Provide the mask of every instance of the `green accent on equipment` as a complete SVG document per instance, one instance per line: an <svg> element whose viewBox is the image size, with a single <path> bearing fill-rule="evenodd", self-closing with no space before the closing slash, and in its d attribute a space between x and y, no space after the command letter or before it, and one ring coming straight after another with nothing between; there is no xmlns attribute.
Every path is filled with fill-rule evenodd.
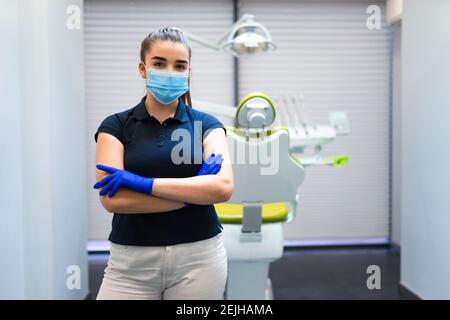
<svg viewBox="0 0 450 320"><path fill-rule="evenodd" d="M332 161L332 166L339 168L343 167L344 165L344 164L348 163L349 158L347 154L346 156L345 154L343 155L339 155L334 157L330 157L326 159Z"/></svg>
<svg viewBox="0 0 450 320"><path fill-rule="evenodd" d="M241 224L243 216L243 204L238 204L221 203L217 204L214 204L217 214L219 218L222 223L231 224ZM285 202L275 202L273 203L267 203L262 205L262 223L267 223L282 222L287 220L289 210Z"/></svg>

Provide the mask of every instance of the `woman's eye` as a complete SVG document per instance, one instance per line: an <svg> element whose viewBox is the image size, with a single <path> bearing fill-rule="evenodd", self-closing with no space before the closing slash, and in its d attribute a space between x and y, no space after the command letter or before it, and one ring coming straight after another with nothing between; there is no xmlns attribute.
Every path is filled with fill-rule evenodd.
<svg viewBox="0 0 450 320"><path fill-rule="evenodd" d="M183 65L178 65L177 68L183 70L185 70L187 68Z"/></svg>
<svg viewBox="0 0 450 320"><path fill-rule="evenodd" d="M154 63L154 66L158 67L162 67L163 65L163 64L159 62L155 62L157 63Z"/></svg>

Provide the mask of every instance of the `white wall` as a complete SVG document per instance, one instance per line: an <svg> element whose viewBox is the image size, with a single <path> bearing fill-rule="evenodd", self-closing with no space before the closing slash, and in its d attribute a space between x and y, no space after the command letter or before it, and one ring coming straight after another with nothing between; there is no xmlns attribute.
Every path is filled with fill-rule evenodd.
<svg viewBox="0 0 450 320"><path fill-rule="evenodd" d="M401 154L401 246L401 283L420 297L426 299L450 299L450 210L450 149L449 145L450 129L449 123L450 115L450 21L449 17L450 1L444 0L416 0L405 1L402 26L402 99Z"/></svg>
<svg viewBox="0 0 450 320"><path fill-rule="evenodd" d="M0 299L7 299L83 299L88 291L87 276L86 228L86 194L85 139L83 77L83 30L69 30L66 26L66 8L70 5L78 5L82 9L82 0L33 0L5 1L0 3L2 15L0 26L11 32L1 32L5 38L7 59L1 59L3 79L7 85L1 108L5 126L1 125L2 149L9 151L2 154L2 198L0 202L1 222L0 244L2 253L2 263L0 267ZM81 271L81 289L69 290L66 285L66 268L71 265L77 265Z"/></svg>
<svg viewBox="0 0 450 320"><path fill-rule="evenodd" d="M22 189L23 191L22 174L20 165L22 161L21 143L11 143L11 141L21 141L21 120L19 79L18 70L20 61L18 56L19 48L18 36L19 32L19 24L18 5L16 1L0 0L0 41L4 44L0 53L0 116L3 121L0 127L0 146L2 150L8 150L7 154L2 154L0 169L0 193L1 197L0 206L0 241L1 247L0 298L9 298L13 299L23 297L24 293L24 288L23 225Z"/></svg>

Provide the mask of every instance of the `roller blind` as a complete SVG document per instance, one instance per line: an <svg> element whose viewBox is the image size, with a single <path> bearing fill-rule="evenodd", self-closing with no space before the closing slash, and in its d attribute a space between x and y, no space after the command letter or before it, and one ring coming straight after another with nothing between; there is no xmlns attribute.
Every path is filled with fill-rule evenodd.
<svg viewBox="0 0 450 320"><path fill-rule="evenodd" d="M90 183L87 188L88 196L88 240L106 240L111 229L111 215L106 212L99 201L98 192L92 189L95 179L95 147L94 134L103 119L108 115L128 109L136 105L145 93L145 84L137 72L140 43L151 30L163 26L176 26L211 41L215 41L232 22L232 1L195 0L191 1L150 1L86 0L84 8L86 110L87 121L88 175ZM230 105L233 101L233 71L232 58L224 53L216 52L192 43L193 54L191 64L193 71L191 89L194 107L196 98L206 101Z"/></svg>
<svg viewBox="0 0 450 320"><path fill-rule="evenodd" d="M349 136L339 138L333 143L324 147L323 154L329 156L344 153L349 155L350 161L345 169L337 169L329 167L310 167L306 169L305 181L299 190L299 203L297 219L285 227L285 240L300 244L371 242L383 242L389 238L389 129L390 113L389 105L390 33L385 21L385 1L344 1L242 0L240 4L240 14L250 13L269 30L278 47L277 52L250 59L240 60L240 98L253 91L262 91L273 97L302 94L305 117L310 124L328 123L328 113L334 111L344 111L348 114L352 131ZM369 4L379 6L381 15L381 30L369 30L366 25ZM300 113L297 105L290 115Z"/></svg>

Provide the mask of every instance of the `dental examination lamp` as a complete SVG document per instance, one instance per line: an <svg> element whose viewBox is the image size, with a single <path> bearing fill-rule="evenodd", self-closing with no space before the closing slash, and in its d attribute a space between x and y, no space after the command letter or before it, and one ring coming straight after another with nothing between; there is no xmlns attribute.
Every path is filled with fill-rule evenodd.
<svg viewBox="0 0 450 320"><path fill-rule="evenodd" d="M244 14L241 18L228 28L224 34L214 43L208 41L183 30L183 32L188 39L199 44L212 49L228 52L237 57L242 56L247 56L272 51L276 49L276 45L272 41L271 37L267 29L262 25L254 21L254 15L248 14Z"/></svg>

